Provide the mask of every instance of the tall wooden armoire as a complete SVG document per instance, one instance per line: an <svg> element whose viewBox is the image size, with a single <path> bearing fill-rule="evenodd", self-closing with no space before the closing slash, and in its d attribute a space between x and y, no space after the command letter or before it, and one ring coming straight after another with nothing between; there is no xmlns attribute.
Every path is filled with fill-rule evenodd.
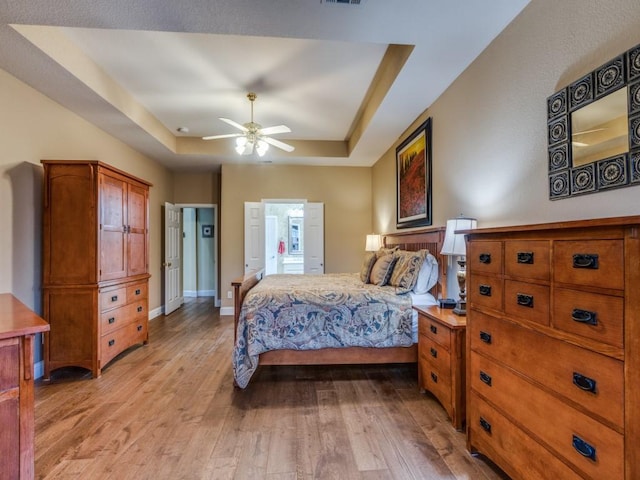
<svg viewBox="0 0 640 480"><path fill-rule="evenodd" d="M149 218L148 195L151 184L98 161L41 160L44 167L43 218L43 315L50 325L50 332L45 335L45 378L49 378L52 371L61 367L76 366L90 369L94 377L100 376L102 370L114 357L135 344L148 342L148 294Z"/></svg>

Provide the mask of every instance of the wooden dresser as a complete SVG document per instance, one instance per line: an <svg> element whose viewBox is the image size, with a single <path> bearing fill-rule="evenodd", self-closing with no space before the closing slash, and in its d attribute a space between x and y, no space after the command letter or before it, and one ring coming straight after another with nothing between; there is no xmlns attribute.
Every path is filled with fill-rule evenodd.
<svg viewBox="0 0 640 480"><path fill-rule="evenodd" d="M117 355L135 344L148 342L148 242L149 216L148 197L150 184L98 161L75 161L43 160L44 171L43 254L43 315L52 328L45 338L45 378L49 378L52 370L67 366L78 366L91 370L94 377L100 376L102 368Z"/></svg>
<svg viewBox="0 0 640 480"><path fill-rule="evenodd" d="M639 479L640 474L640 216L467 231L467 251L469 303L467 333L468 362L467 381L468 448L487 456L515 479Z"/></svg>
<svg viewBox="0 0 640 480"><path fill-rule="evenodd" d="M425 307L413 306L418 313L418 378L420 388L431 392L440 402L451 419L453 425L456 429L461 430L465 419L465 337L466 317L453 314L452 310L442 309L436 306L429 306Z"/></svg>
<svg viewBox="0 0 640 480"><path fill-rule="evenodd" d="M0 479L34 479L34 366L33 362L35 334L47 331L50 325L10 294L0 294Z"/></svg>

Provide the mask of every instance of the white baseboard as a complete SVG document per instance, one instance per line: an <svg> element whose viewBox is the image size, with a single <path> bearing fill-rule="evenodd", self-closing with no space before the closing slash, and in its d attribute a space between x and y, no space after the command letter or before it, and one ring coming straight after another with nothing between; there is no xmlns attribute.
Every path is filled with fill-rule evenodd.
<svg viewBox="0 0 640 480"><path fill-rule="evenodd" d="M220 315L223 316L227 315L229 316L233 316L234 314L234 307L221 307L220 310Z"/></svg>
<svg viewBox="0 0 640 480"><path fill-rule="evenodd" d="M151 320L159 316L164 314L164 306L161 306L149 312L149 320Z"/></svg>
<svg viewBox="0 0 640 480"><path fill-rule="evenodd" d="M200 290L196 291L186 290L182 293L184 297L215 297L217 291L213 290Z"/></svg>
<svg viewBox="0 0 640 480"><path fill-rule="evenodd" d="M183 296L186 297L196 297L198 296L198 292L196 291L187 290L183 291Z"/></svg>
<svg viewBox="0 0 640 480"><path fill-rule="evenodd" d="M34 364L34 379L38 379L44 376L44 361L39 361Z"/></svg>

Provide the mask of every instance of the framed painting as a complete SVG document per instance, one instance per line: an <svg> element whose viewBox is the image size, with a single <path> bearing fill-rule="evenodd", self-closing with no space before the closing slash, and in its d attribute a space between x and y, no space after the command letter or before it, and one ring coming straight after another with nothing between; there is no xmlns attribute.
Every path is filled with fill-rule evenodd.
<svg viewBox="0 0 640 480"><path fill-rule="evenodd" d="M422 226L428 226L432 224L431 177L432 160L431 155L431 118L429 118L421 125L406 139L396 148L397 224L397 228L406 228Z"/></svg>

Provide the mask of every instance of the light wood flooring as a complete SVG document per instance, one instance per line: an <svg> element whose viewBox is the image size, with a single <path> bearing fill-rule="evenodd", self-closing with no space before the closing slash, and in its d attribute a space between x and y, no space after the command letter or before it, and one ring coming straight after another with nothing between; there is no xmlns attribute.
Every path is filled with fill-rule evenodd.
<svg viewBox="0 0 640 480"><path fill-rule="evenodd" d="M481 459L467 454L464 435L454 430L440 405L430 395L418 392L416 366L261 367L245 390L234 389L231 369L232 317L220 317L210 299L192 299L171 315L150 321L150 344L127 351L103 371L100 379L91 379L80 369L60 369L49 382L36 381L36 454L35 463L36 477L42 479L285 479L506 479Z"/></svg>

